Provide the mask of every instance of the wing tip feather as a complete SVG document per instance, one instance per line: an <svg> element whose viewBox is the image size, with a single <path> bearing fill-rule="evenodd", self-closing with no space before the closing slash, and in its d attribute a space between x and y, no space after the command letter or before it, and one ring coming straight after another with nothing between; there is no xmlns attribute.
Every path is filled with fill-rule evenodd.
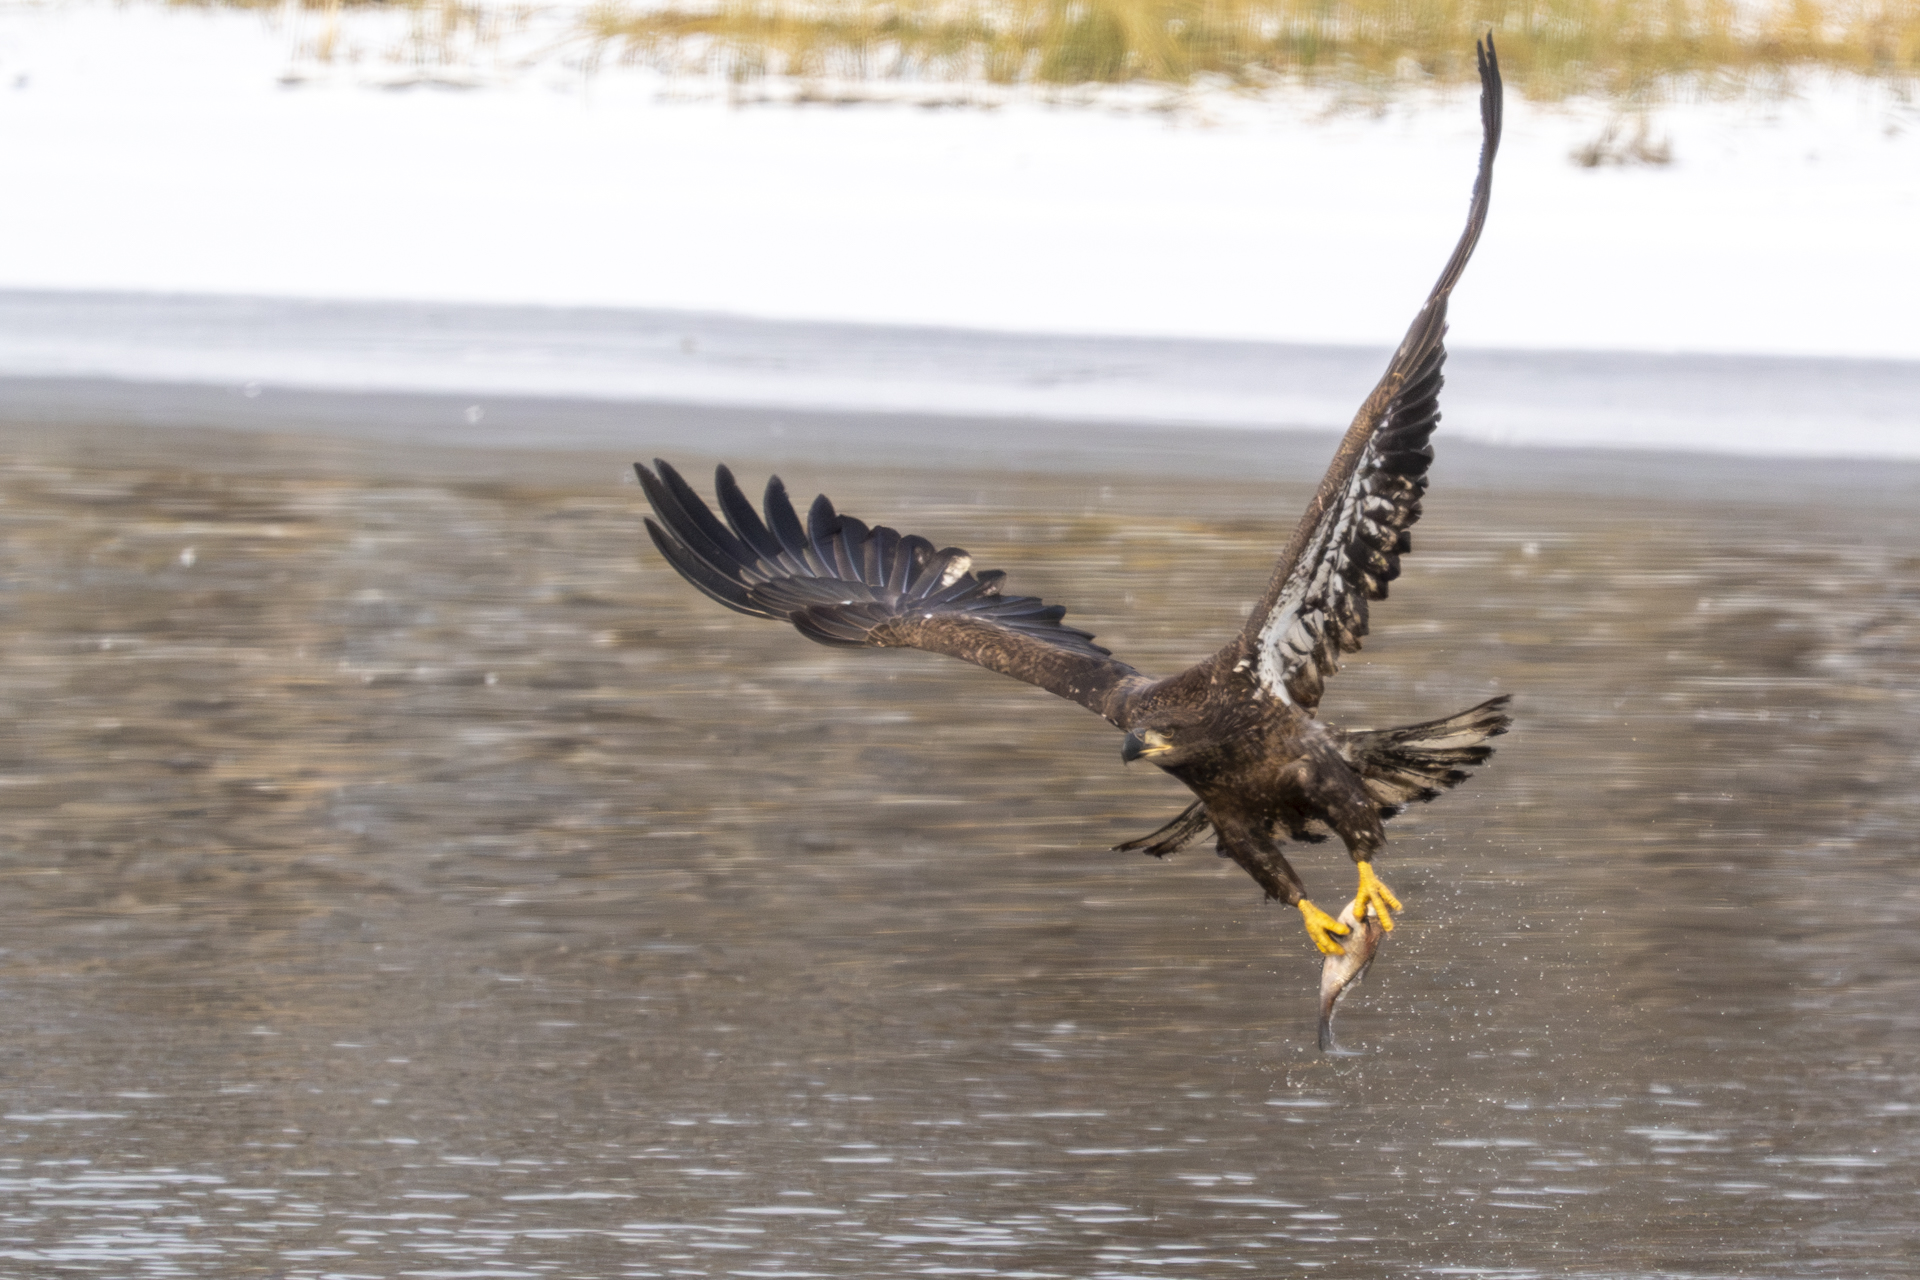
<svg viewBox="0 0 1920 1280"><path fill-rule="evenodd" d="M1074 657L1111 661L1110 651L1095 643L1092 633L1063 624L1067 609L1032 597L1002 595L1003 571L974 571L971 555L953 546L936 552L931 541L840 513L823 493L812 501L804 525L778 475L768 479L763 502L764 520L754 514L730 468L722 464L715 470L715 490L725 525L666 460L655 458L652 469L637 461L633 466L655 515L644 520L650 537L669 565L710 598L738 612L787 620L811 640L838 647L910 645L909 631L878 634L891 619L951 617L994 628L1002 637L1023 637Z"/></svg>

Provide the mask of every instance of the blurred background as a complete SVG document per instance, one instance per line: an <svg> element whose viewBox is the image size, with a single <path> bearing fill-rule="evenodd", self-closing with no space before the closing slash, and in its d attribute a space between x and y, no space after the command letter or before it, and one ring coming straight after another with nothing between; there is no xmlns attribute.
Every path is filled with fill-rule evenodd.
<svg viewBox="0 0 1920 1280"><path fill-rule="evenodd" d="M173 5L0 3L0 680L0 1275L267 1276L1894 1276L1913 1274L1920 1168L1920 705L1920 7L1887 3L966 3ZM718 462L971 553L1156 675L1202 658L1240 625L1334 445L1459 234L1479 141L1471 40L1492 28L1508 75L1507 129L1486 237L1456 296L1439 453L1414 552L1324 711L1348 727L1419 721L1511 692L1517 725L1475 780L1393 826L1381 869L1409 907L1339 1024L1351 1059L1312 1048L1318 960L1293 920L1202 845L1166 863L1105 851L1177 813L1184 793L1156 771L1121 767L1110 727L1039 692L927 654L834 652L700 598L647 547L630 462L664 455L695 477ZM1296 862L1323 899L1347 890L1350 864L1322 846Z"/></svg>

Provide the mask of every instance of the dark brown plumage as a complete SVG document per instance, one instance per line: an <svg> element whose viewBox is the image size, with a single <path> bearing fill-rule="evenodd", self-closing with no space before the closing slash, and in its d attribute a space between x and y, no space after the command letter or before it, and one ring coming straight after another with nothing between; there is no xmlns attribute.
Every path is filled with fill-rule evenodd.
<svg viewBox="0 0 1920 1280"><path fill-rule="evenodd" d="M1061 624L1064 608L1000 592L1002 573L973 571L966 553L839 514L820 496L802 524L777 477L769 482L760 516L723 466L715 479L722 521L666 462L635 468L659 522L646 521L654 543L676 570L717 601L743 613L788 620L816 642L853 647L911 647L955 656L1049 690L1092 710L1127 732L1123 759L1148 758L1193 790L1197 802L1153 835L1119 847L1165 856L1207 833L1272 896L1298 906L1316 946L1333 955L1346 928L1313 904L1279 847L1278 835L1309 841L1337 833L1359 868L1355 918L1372 906L1387 929L1400 903L1372 874L1371 859L1384 842L1383 821L1408 803L1432 799L1493 753L1484 741L1507 730L1504 696L1442 720L1381 731L1340 731L1314 718L1324 682L1368 632L1368 602L1385 598L1421 509L1442 380L1447 303L1485 224L1501 125L1502 85L1490 36L1477 49L1482 88L1483 145L1466 230L1381 380L1363 403L1242 632L1215 655L1176 676L1158 681L1111 657L1088 633Z"/></svg>

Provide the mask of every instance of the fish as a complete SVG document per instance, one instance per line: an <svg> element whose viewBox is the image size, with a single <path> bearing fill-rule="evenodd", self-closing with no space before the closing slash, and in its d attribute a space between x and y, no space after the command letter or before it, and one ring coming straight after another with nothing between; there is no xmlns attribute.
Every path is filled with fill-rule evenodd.
<svg viewBox="0 0 1920 1280"><path fill-rule="evenodd" d="M1321 978L1318 1047L1324 1053L1339 1055L1354 1052L1340 1049L1334 1038L1332 1024L1336 1006L1345 993L1361 982L1374 959L1386 931L1370 905L1363 924L1353 915L1353 905L1350 901L1337 918L1340 923L1349 927L1349 933L1339 938L1345 954L1325 956Z"/></svg>

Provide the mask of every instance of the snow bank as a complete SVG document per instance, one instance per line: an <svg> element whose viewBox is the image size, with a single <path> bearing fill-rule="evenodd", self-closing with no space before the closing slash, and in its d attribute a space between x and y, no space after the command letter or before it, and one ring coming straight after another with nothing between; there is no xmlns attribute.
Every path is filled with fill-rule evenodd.
<svg viewBox="0 0 1920 1280"><path fill-rule="evenodd" d="M86 2L0 8L0 141L9 192L0 209L0 289L140 291L672 309L812 320L1071 333L1386 345L1398 337L1459 230L1474 162L1477 122L1471 93L1411 94L1372 113L1305 90L1257 100L1199 91L1174 112L1012 102L994 109L735 105L724 86L594 61L556 12L446 62L406 31L407 15L371 15L332 34L334 63L316 62L319 18ZM1652 129L1672 144L1673 164L1579 168L1568 157L1607 128L1606 107L1511 105L1491 225L1453 311L1457 346L1792 354L1920 359L1920 114L1871 84L1839 81L1781 103L1688 104L1660 110ZM1105 99L1124 108L1158 101L1138 91Z"/></svg>

